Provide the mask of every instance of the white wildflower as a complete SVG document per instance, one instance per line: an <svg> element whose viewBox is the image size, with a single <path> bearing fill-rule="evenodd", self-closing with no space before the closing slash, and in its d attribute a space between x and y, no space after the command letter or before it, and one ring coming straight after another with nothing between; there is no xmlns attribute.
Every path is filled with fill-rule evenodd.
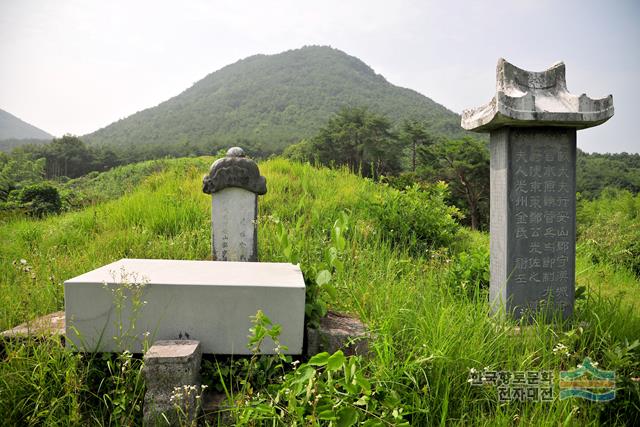
<svg viewBox="0 0 640 427"><path fill-rule="evenodd" d="M568 348L562 343L558 343L553 349L552 351L555 353L567 353Z"/></svg>

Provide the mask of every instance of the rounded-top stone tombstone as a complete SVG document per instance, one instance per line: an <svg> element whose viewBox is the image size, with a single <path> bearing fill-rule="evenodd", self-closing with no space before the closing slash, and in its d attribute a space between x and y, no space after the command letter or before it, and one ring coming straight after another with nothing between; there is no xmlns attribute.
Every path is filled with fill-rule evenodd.
<svg viewBox="0 0 640 427"><path fill-rule="evenodd" d="M542 312L550 314L561 312L564 318L572 315L575 295L576 181L576 130L604 124L614 113L612 95L601 99L592 99L584 94L578 96L568 92L565 77L565 66L561 61L543 72L525 71L500 58L497 65L496 94L488 104L462 113L462 127L473 132L490 132L490 299L494 311L502 311L518 319L531 320Z"/></svg>
<svg viewBox="0 0 640 427"><path fill-rule="evenodd" d="M212 195L212 253L217 261L258 261L257 250L257 196L265 194L267 190L265 177L261 176L257 164L252 160L246 157L244 151L239 147L232 147L227 152L225 157L217 160L211 166L208 174L203 177L203 192Z"/></svg>

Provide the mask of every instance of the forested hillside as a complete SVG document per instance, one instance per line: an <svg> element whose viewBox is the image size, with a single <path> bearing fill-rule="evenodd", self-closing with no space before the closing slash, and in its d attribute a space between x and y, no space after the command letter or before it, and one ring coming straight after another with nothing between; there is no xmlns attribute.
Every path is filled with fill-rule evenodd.
<svg viewBox="0 0 640 427"><path fill-rule="evenodd" d="M256 55L237 62L209 75L181 94L155 107L136 114L84 137L65 135L50 142L31 140L0 141L0 152L4 144L20 144L10 154L0 153L0 214L30 209L33 192L54 194L56 185L92 172L107 171L115 166L168 157L191 157L222 152L234 145L242 146L251 158L264 158L281 151L290 159L333 167L345 166L353 172L387 183L402 191L408 187L445 181L449 186L448 201L460 209L463 223L475 229L487 230L489 210L489 155L486 135L464 133L459 125L459 116L417 92L393 86L360 60L330 47L311 46L274 55ZM590 154L579 151L577 163L577 190L584 201L596 198L607 188L625 190L635 195L640 191L640 154ZM65 197L60 201L51 201L46 210L57 211L65 208Z"/></svg>
<svg viewBox="0 0 640 427"><path fill-rule="evenodd" d="M584 197L591 199L600 195L601 191L607 188L615 188L627 190L635 194L640 192L640 154L636 153L585 153L579 150L577 160L577 190Z"/></svg>
<svg viewBox="0 0 640 427"><path fill-rule="evenodd" d="M415 91L394 86L360 60L331 47L309 46L273 55L255 55L225 67L207 76L179 95L155 107L139 112L84 137L86 143L113 146L184 145L210 152L233 145L241 145L255 155L266 155L281 151L289 145L314 135L332 114L344 107L367 106L371 111L387 115L393 120L409 118L430 122L433 133L449 137L458 137L465 134L460 126L458 115Z"/></svg>
<svg viewBox="0 0 640 427"><path fill-rule="evenodd" d="M14 146L16 146L15 141L6 145L5 140L51 140L53 136L42 130L1 109L0 110L0 150L7 151Z"/></svg>

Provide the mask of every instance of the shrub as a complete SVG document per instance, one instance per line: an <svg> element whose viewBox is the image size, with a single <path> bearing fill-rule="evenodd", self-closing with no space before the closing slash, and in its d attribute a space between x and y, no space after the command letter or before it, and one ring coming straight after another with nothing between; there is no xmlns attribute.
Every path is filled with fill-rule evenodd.
<svg viewBox="0 0 640 427"><path fill-rule="evenodd" d="M406 172L393 176L384 176L381 181L388 184L392 187L399 190L404 190L415 185L422 185L423 181L419 175L415 172Z"/></svg>
<svg viewBox="0 0 640 427"><path fill-rule="evenodd" d="M69 211L75 209L79 209L83 207L88 204L86 195L84 192L65 188L60 189L60 196L62 204L62 210Z"/></svg>
<svg viewBox="0 0 640 427"><path fill-rule="evenodd" d="M19 196L19 200L22 205L27 208L27 212L32 216L41 217L47 214L60 212L62 207L60 195L57 188L47 183L38 183L23 188Z"/></svg>
<svg viewBox="0 0 640 427"><path fill-rule="evenodd" d="M287 159L299 162L308 162L315 158L312 145L310 141L303 139L299 143L288 146L283 152L282 156Z"/></svg>
<svg viewBox="0 0 640 427"><path fill-rule="evenodd" d="M4 176L0 174L0 201L2 202L6 201L10 192L12 188L12 183Z"/></svg>
<svg viewBox="0 0 640 427"><path fill-rule="evenodd" d="M455 291L472 297L476 291L480 289L487 289L489 286L490 275L489 268L489 261L490 257L489 248L484 245L476 245L456 254L451 261L450 267L448 271L448 277L449 283Z"/></svg>
<svg viewBox="0 0 640 427"><path fill-rule="evenodd" d="M590 258L592 262L608 262L631 269L636 275L640 276L640 195L633 196L628 191L604 191L599 199L591 201L581 201L578 211L578 231L581 243L581 248Z"/></svg>
<svg viewBox="0 0 640 427"><path fill-rule="evenodd" d="M447 185L443 182L419 186L414 185L401 191L390 188L385 193L381 193L372 205L370 210L382 233L395 245L406 248L414 254L423 254L437 248L448 246L454 239L460 228L455 218L461 216L458 209L445 203L448 193Z"/></svg>

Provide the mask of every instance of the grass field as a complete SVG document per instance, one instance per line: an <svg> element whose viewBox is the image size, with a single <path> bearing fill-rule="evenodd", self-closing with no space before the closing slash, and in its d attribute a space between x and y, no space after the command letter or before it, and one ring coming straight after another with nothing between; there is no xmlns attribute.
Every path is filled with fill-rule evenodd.
<svg viewBox="0 0 640 427"><path fill-rule="evenodd" d="M568 425L631 424L640 422L640 311L640 282L631 269L607 259L595 261L591 246L578 244L577 285L586 287L587 292L576 304L575 317L569 321L534 324L519 331L512 323L490 317L486 289L488 258L488 236L455 226L456 211L443 205L439 188L426 195L403 196L395 190L358 177L343 170L332 170L275 159L260 163L261 174L267 177L268 193L260 198L259 251L261 261L298 261L308 279L324 269L332 271L330 286L319 295L331 309L359 315L375 333L370 359L358 360L357 371L370 382L372 391L364 401L352 403L341 393L332 394L335 409L354 408L360 420L387 425L408 422L412 425ZM127 191L115 191L121 180L101 177L105 196L80 210L42 219L12 218L0 223L0 328L5 329L43 314L64 309L62 281L121 258L210 259L210 197L201 192L201 180L212 158L167 160L159 167L144 167ZM7 342L0 368L0 418L10 425L134 424L140 422L143 387L139 373L140 361L127 355L87 358L64 350L53 340L33 340L20 344ZM574 369L588 356L602 368L617 371L617 399L606 403L556 398L551 402L499 402L497 388L468 384L470 369L505 371L559 371ZM336 424L339 420L320 421L318 413L266 412L260 416L249 407L279 387L277 375L261 397L246 395L244 413L256 414L247 424Z"/></svg>

